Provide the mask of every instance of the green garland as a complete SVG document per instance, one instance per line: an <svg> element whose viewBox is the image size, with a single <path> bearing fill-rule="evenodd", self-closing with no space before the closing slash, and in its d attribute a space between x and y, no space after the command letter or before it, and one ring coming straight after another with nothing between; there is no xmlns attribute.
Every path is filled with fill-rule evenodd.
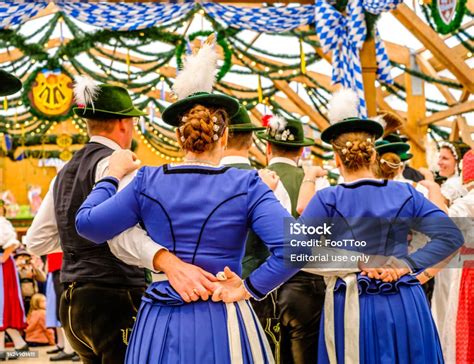
<svg viewBox="0 0 474 364"><path fill-rule="evenodd" d="M430 83L436 83L444 85L452 88L461 89L463 88L463 85L459 83L455 82L448 81L433 77L430 76L424 73L414 69L411 69L402 64L398 63L394 61L389 62L394 66L398 68L411 75L415 76L424 80Z"/></svg>
<svg viewBox="0 0 474 364"><path fill-rule="evenodd" d="M463 17L466 11L467 0L458 0L457 5L455 11L455 15L451 22L447 25L443 20L440 11L438 7L438 0L432 0L430 7L431 11L431 15L433 19L437 29L438 33L443 34L448 34L453 32L457 30L461 26Z"/></svg>

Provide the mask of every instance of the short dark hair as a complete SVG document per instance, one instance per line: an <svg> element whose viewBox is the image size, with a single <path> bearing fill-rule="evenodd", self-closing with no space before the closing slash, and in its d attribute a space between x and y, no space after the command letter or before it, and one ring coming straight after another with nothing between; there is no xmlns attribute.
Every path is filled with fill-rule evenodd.
<svg viewBox="0 0 474 364"><path fill-rule="evenodd" d="M230 131L228 139L228 148L238 149L239 150L247 150L251 148L253 143L253 134L250 130L250 132L234 132Z"/></svg>
<svg viewBox="0 0 474 364"><path fill-rule="evenodd" d="M112 132L116 124L114 120L110 120L90 119L86 119L87 128L89 133L90 134L94 134L99 132L103 132L108 133Z"/></svg>
<svg viewBox="0 0 474 364"><path fill-rule="evenodd" d="M282 145L270 142L269 141L270 145L271 143L272 153L276 155L287 156L292 156L292 157L296 156L300 154L303 147L299 146L292 146Z"/></svg>

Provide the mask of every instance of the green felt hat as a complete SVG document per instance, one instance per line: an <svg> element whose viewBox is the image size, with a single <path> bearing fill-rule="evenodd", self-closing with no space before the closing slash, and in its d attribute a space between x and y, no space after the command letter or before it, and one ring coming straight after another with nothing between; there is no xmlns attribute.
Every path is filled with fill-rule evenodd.
<svg viewBox="0 0 474 364"><path fill-rule="evenodd" d="M392 143L386 140L382 140L380 141L376 141L375 146L375 148L378 154L382 155L386 153L394 153L401 157L404 154L410 149L410 147L407 143L399 142Z"/></svg>
<svg viewBox="0 0 474 364"><path fill-rule="evenodd" d="M216 94L205 92L197 92L193 94L175 102L169 106L163 111L162 116L163 121L168 124L174 126L179 126L182 115L187 111L197 104L209 107L216 107L225 109L231 119L239 110L240 103L235 98L222 94Z"/></svg>
<svg viewBox="0 0 474 364"><path fill-rule="evenodd" d="M404 162L409 160L413 158L413 154L409 153L404 153L400 154L401 161Z"/></svg>
<svg viewBox="0 0 474 364"><path fill-rule="evenodd" d="M346 118L341 121L335 123L326 128L321 134L321 138L324 142L329 143L337 137L342 134L352 132L366 132L372 135L377 139L383 135L384 130L382 126L379 122L372 120L359 118L355 117Z"/></svg>
<svg viewBox="0 0 474 364"><path fill-rule="evenodd" d="M278 129L271 127L272 122L270 121L267 126L265 131L257 132L258 139L259 138L275 144L285 146L291 146L298 147L311 146L315 144L314 140L310 138L305 138L304 135L303 124L299 120L293 119L285 119L278 117L279 120L286 121L286 125L285 125ZM274 116L270 118L275 118Z"/></svg>
<svg viewBox="0 0 474 364"><path fill-rule="evenodd" d="M86 105L79 105L73 108L74 113L79 117L93 119L120 119L147 115L135 107L127 90L122 87L105 84L99 84L93 102Z"/></svg>
<svg viewBox="0 0 474 364"><path fill-rule="evenodd" d="M402 136L396 133L392 133L384 137L383 140L385 140L391 143L406 143L408 140L408 138Z"/></svg>
<svg viewBox="0 0 474 364"><path fill-rule="evenodd" d="M0 96L7 96L15 93L21 89L22 88L22 84L20 80L18 78L11 74L3 70L0 70Z"/></svg>
<svg viewBox="0 0 474 364"><path fill-rule="evenodd" d="M228 129L234 133L243 132L247 132L260 131L266 129L265 127L259 127L252 124L250 116L247 109L241 104L239 110L232 118Z"/></svg>

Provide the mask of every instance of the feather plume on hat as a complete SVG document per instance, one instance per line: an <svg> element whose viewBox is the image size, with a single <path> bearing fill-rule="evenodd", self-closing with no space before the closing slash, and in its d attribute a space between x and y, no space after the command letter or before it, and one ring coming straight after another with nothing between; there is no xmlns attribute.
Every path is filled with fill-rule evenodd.
<svg viewBox="0 0 474 364"><path fill-rule="evenodd" d="M336 123L342 121L347 118L356 117L358 116L359 97L356 92L351 89L346 89L344 88L334 93L331 99L328 104L328 115L331 125Z"/></svg>
<svg viewBox="0 0 474 364"><path fill-rule="evenodd" d="M74 90L73 88L75 100L78 106L85 109L88 105L92 105L91 106L94 111L94 102L96 99L99 91L99 87L94 80L88 77L78 75L73 79L75 80L74 85Z"/></svg>
<svg viewBox="0 0 474 364"><path fill-rule="evenodd" d="M283 117L276 115L264 115L262 118L262 125L270 128L274 131L279 132L277 131L282 131L286 128L287 124L287 122Z"/></svg>
<svg viewBox="0 0 474 364"><path fill-rule="evenodd" d="M179 100L183 99L197 92L206 92L211 93L215 82L218 56L215 50L215 38L213 34L204 42L201 48L193 50L193 54L188 56L185 60L183 68L176 77L173 87L173 91Z"/></svg>

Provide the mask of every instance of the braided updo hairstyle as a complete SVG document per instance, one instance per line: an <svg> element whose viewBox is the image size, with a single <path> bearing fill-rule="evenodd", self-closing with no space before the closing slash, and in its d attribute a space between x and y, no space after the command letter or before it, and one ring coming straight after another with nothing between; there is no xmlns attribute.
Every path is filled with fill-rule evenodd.
<svg viewBox="0 0 474 364"><path fill-rule="evenodd" d="M229 121L228 113L223 109L203 106L198 104L194 106L183 115L178 130L178 139L183 149L196 153L201 153L210 150L224 133Z"/></svg>
<svg viewBox="0 0 474 364"><path fill-rule="evenodd" d="M349 132L340 135L334 139L331 143L335 151L340 157L345 168L349 171L356 171L365 168L369 168L373 162L373 156L375 152L374 143L375 140L373 136L366 132Z"/></svg>
<svg viewBox="0 0 474 364"><path fill-rule="evenodd" d="M401 158L396 154L391 152L387 152L377 157L377 163L374 169L375 173L378 178L389 179L394 179L399 173L402 166Z"/></svg>

